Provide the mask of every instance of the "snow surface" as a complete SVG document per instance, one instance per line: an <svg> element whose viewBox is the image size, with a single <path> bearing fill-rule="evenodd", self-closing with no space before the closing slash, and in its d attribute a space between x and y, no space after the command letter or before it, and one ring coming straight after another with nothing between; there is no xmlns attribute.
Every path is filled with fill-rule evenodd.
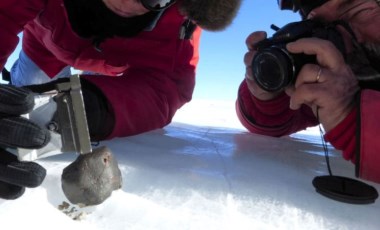
<svg viewBox="0 0 380 230"><path fill-rule="evenodd" d="M1 229L27 229L104 230L137 229L141 230L192 229L204 229L211 230L231 229L235 230L246 229L329 229L370 230L380 229L380 202L368 205L355 205L342 203L328 199L316 193L311 181L315 176L327 174L325 160L318 130L314 128L287 137L273 138L248 133L242 128L235 115L233 102L203 101L193 101L178 112L172 124L162 129L135 136L99 143L110 147L118 161L123 177L123 188L115 191L110 198L100 205L82 208L72 205L62 211L58 208L66 199L60 187L62 170L77 157L68 153L39 160L37 161L46 168L48 174L41 187L27 190L22 197L13 201L0 200L0 219ZM330 148L332 169L334 174L343 176L354 177L354 165L342 159L340 153ZM81 221L72 219L81 214ZM380 186L372 183L379 191ZM72 210L70 215L63 213Z"/></svg>

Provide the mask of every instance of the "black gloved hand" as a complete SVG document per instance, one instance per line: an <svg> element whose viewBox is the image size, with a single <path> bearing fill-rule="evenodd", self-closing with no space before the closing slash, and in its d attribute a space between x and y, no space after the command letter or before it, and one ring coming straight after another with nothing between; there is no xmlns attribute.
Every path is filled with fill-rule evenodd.
<svg viewBox="0 0 380 230"><path fill-rule="evenodd" d="M32 110L34 105L34 96L33 92L27 89L8 85L0 85L0 198L7 199L15 199L21 196L24 192L26 187L36 187L40 185L46 176L46 170L41 166L34 162L20 162L15 155L7 151L5 148L21 148L34 149L43 147L50 141L50 134L48 130L20 116L21 114L25 114Z"/></svg>

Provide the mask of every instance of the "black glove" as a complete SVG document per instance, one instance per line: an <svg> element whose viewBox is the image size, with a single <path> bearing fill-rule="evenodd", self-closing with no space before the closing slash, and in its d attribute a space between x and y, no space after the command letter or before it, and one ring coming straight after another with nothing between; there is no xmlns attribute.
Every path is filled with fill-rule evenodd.
<svg viewBox="0 0 380 230"><path fill-rule="evenodd" d="M93 84L85 79L81 78L81 86L82 92L85 108L90 137L92 141L99 141L103 140L112 132L115 122L113 112L110 105L108 101L102 92ZM42 93L50 91L56 89L57 84L69 81L69 78L61 78L44 84L24 86L26 87L34 92L38 93Z"/></svg>
<svg viewBox="0 0 380 230"><path fill-rule="evenodd" d="M34 149L43 147L50 141L50 134L48 130L20 116L32 110L34 105L34 94L29 90L24 88L20 88L8 85L0 85L0 198L7 199L15 199L21 196L24 192L26 187L37 187L42 183L46 175L46 170L41 166L34 162L20 162L15 155L7 151L5 148L21 148Z"/></svg>

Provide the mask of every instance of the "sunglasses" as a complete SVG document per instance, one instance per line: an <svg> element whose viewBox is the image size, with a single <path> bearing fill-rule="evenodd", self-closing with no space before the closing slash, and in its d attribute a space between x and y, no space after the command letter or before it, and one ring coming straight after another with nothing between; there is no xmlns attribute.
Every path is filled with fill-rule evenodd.
<svg viewBox="0 0 380 230"><path fill-rule="evenodd" d="M279 7L282 10L291 10L295 12L299 10L299 8L300 2L296 0L277 0Z"/></svg>
<svg viewBox="0 0 380 230"><path fill-rule="evenodd" d="M177 1L175 0L141 0L142 5L149 10L154 11L160 11L165 9L172 5Z"/></svg>
<svg viewBox="0 0 380 230"><path fill-rule="evenodd" d="M328 1L326 0L277 0L279 6L281 10L291 10L294 12L300 11L302 15L306 15L313 9L322 5Z"/></svg>

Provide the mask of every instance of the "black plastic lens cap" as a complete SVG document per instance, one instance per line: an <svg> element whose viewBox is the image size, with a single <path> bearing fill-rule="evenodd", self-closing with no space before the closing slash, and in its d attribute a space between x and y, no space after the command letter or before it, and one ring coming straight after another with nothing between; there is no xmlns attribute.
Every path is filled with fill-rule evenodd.
<svg viewBox="0 0 380 230"><path fill-rule="evenodd" d="M369 185L365 183L354 179L338 176L332 176L329 175L325 176L319 176L314 178L312 182L317 192L327 197L337 201L354 204L367 204L374 203L378 196L378 192L374 187Z"/></svg>

